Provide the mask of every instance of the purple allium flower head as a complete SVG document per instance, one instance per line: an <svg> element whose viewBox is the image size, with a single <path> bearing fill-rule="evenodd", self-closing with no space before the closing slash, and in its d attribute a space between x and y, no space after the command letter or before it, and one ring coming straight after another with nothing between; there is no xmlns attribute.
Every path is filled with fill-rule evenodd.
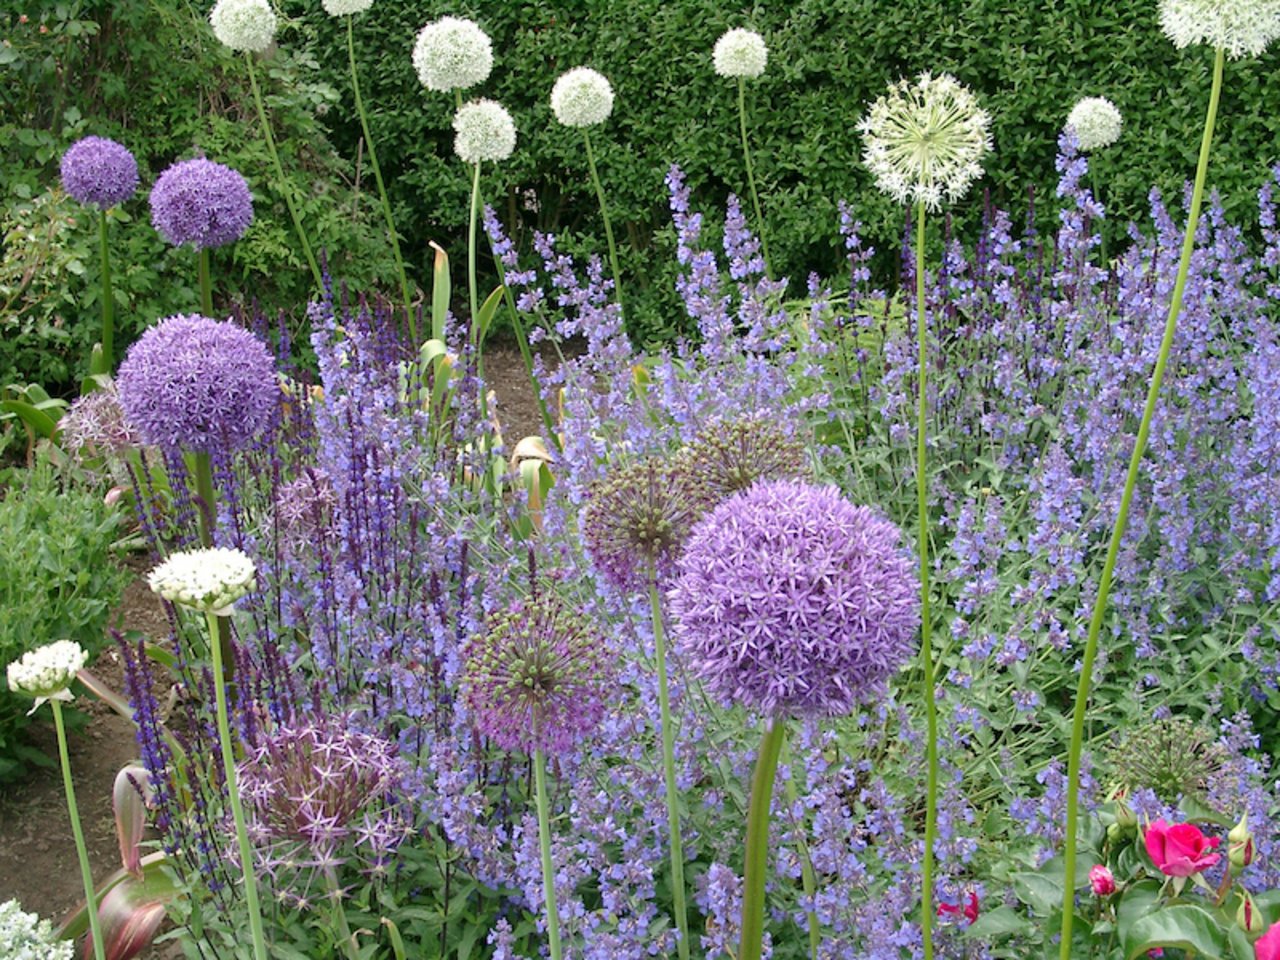
<svg viewBox="0 0 1280 960"><path fill-rule="evenodd" d="M912 558L902 547L899 530L867 508L853 505L835 487L787 480L763 481L723 502L695 526L678 564L678 576L669 594L677 644L697 672L722 698L774 715L840 715L882 687L884 681L913 655L919 618L919 589Z"/></svg>
<svg viewBox="0 0 1280 960"><path fill-rule="evenodd" d="M173 245L191 244L198 249L214 248L233 242L241 237L253 219L252 199L248 185L243 176L231 168L203 158L197 158L173 164L159 176L150 194L153 226Z"/></svg>
<svg viewBox="0 0 1280 960"><path fill-rule="evenodd" d="M700 514L713 508L731 495L746 489L759 480L808 479L811 472L804 445L776 419L761 416L716 421L701 431L676 457L676 470Z"/></svg>
<svg viewBox="0 0 1280 960"><path fill-rule="evenodd" d="M74 143L62 156L60 169L63 186L68 194L82 204L96 206L103 210L129 199L137 189L139 181L136 161L131 152L122 145L112 140L90 135Z"/></svg>
<svg viewBox="0 0 1280 960"><path fill-rule="evenodd" d="M88 459L117 455L139 446L141 441L137 431L124 415L114 381L109 381L106 385L77 399L58 423L63 439L63 449L82 462Z"/></svg>
<svg viewBox="0 0 1280 960"><path fill-rule="evenodd" d="M281 397L272 356L259 338L229 321L222 322L198 315L174 315L147 330L129 350L116 375L120 402L128 421L135 426L144 442L165 448L199 452L238 449L274 423Z"/></svg>
<svg viewBox="0 0 1280 960"><path fill-rule="evenodd" d="M461 695L478 729L505 749L531 751L537 748L558 755L571 752L575 744L599 725L610 686L612 653L592 625L549 591L501 612L483 633L473 634L462 649Z"/></svg>

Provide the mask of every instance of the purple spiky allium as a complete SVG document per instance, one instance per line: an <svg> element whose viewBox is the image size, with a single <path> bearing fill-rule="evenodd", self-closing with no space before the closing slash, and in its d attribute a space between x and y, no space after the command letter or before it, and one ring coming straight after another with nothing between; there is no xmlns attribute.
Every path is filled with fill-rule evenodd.
<svg viewBox="0 0 1280 960"><path fill-rule="evenodd" d="M505 749L531 752L537 748L556 755L567 754L601 723L610 686L612 655L606 643L590 623L567 606L557 595L546 591L497 615L484 632L473 635L462 647L462 701L473 715L476 728Z"/></svg>
<svg viewBox="0 0 1280 960"><path fill-rule="evenodd" d="M200 315L175 315L150 328L131 346L118 371L116 383L124 415L146 442L166 449L196 452L239 449L274 424L279 407L280 391L274 363L266 345L253 334L231 322L214 320Z"/></svg>
<svg viewBox="0 0 1280 960"><path fill-rule="evenodd" d="M97 136L88 136L74 143L62 156L60 170L63 186L67 193L78 202L105 210L132 197L138 186L139 181L136 160L130 151L118 142Z"/></svg>
<svg viewBox="0 0 1280 960"><path fill-rule="evenodd" d="M836 488L791 480L761 482L721 503L695 526L679 560L677 577L668 595L677 646L697 673L719 697L776 716L840 715L882 688L885 680L912 656L919 622L919 588L913 560L902 544L900 530L868 509L851 503Z"/></svg>
<svg viewBox="0 0 1280 960"><path fill-rule="evenodd" d="M153 226L170 243L176 246L190 244L197 249L213 248L233 242L242 236L253 220L252 198L245 178L230 167L202 158L195 158L173 164L160 175L152 189L150 199Z"/></svg>

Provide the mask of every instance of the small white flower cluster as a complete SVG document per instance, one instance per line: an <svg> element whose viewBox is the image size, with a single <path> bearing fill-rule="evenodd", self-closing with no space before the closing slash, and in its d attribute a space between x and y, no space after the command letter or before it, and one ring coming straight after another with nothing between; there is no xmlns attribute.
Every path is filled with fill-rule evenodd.
<svg viewBox="0 0 1280 960"><path fill-rule="evenodd" d="M586 67L579 67L570 70L560 76L553 88L550 99L552 110L559 122L569 127L586 127L603 123L610 115L613 107L614 93L608 80L601 73Z"/></svg>
<svg viewBox="0 0 1280 960"><path fill-rule="evenodd" d="M458 157L468 163L505 160L513 152L516 140L516 130L510 114L497 102L486 99L479 99L463 105L457 110L453 122L455 134L454 150Z"/></svg>
<svg viewBox="0 0 1280 960"><path fill-rule="evenodd" d="M1193 44L1204 43L1216 49L1222 49L1232 58L1260 55L1273 40L1280 36L1280 0L1160 0L1160 17L1162 29L1177 48L1181 49Z"/></svg>
<svg viewBox="0 0 1280 960"><path fill-rule="evenodd" d="M1120 136L1123 122L1119 110L1110 99L1099 97L1090 97L1079 100L1068 114L1067 125L1075 134L1081 151L1088 152L1106 147L1116 142Z"/></svg>
<svg viewBox="0 0 1280 960"><path fill-rule="evenodd" d="M193 609L226 617L233 603L254 589L256 584L254 562L239 549L223 548L201 548L174 554L159 565L149 574L148 583L153 591L170 602Z"/></svg>
<svg viewBox="0 0 1280 960"><path fill-rule="evenodd" d="M767 64L767 47L761 35L752 31L740 28L728 30L719 38L714 47L713 54L713 64L715 72L720 76L728 78L756 78L762 74Z"/></svg>
<svg viewBox="0 0 1280 960"><path fill-rule="evenodd" d="M36 697L36 702L31 712L48 700L68 701L72 699L69 688L77 673L86 665L87 655L78 644L70 640L60 640L27 652L18 660L8 663L7 678L10 691Z"/></svg>
<svg viewBox="0 0 1280 960"><path fill-rule="evenodd" d="M324 9L330 16L337 17L363 12L371 7L373 0L322 0L322 5Z"/></svg>
<svg viewBox="0 0 1280 960"><path fill-rule="evenodd" d="M210 15L210 21L216 38L230 49L243 52L261 52L267 49L273 41L277 27L277 18L268 0L218 0Z"/></svg>
<svg viewBox="0 0 1280 960"><path fill-rule="evenodd" d="M468 88L484 81L490 74L493 64L492 44L489 38L477 24L470 20L446 16L425 26L418 35L412 55L412 61L421 83L430 90L447 92L456 88Z"/></svg>
<svg viewBox="0 0 1280 960"><path fill-rule="evenodd" d="M74 953L74 941L55 939L51 922L24 911L15 899L0 903L0 956L7 960L71 960Z"/></svg>

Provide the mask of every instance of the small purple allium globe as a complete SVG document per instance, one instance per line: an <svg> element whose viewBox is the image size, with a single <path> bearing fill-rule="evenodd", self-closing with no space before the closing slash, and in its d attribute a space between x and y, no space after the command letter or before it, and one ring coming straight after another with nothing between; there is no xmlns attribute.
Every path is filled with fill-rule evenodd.
<svg viewBox="0 0 1280 960"><path fill-rule="evenodd" d="M74 143L62 156L60 170L63 186L67 193L78 202L105 210L132 197L139 184L136 160L130 151L122 145L110 139L90 135Z"/></svg>
<svg viewBox="0 0 1280 960"><path fill-rule="evenodd" d="M253 207L249 187L243 176L231 168L203 158L197 158L173 164L160 175L150 193L153 226L172 245L190 244L197 249L208 249L234 242L242 236L253 220Z"/></svg>
<svg viewBox="0 0 1280 960"><path fill-rule="evenodd" d="M126 417L147 444L193 452L239 449L274 424L280 401L278 381L270 352L258 337L228 321L222 322L198 315L175 315L150 328L131 346L117 373L117 390Z"/></svg>
<svg viewBox="0 0 1280 960"><path fill-rule="evenodd" d="M760 482L720 504L694 527L678 565L678 576L668 594L677 646L692 668L720 698L775 716L833 716L849 713L855 704L883 690L884 682L913 656L919 619L919 587L913 559L902 546L900 530L865 507L854 506L835 487L790 480Z"/></svg>

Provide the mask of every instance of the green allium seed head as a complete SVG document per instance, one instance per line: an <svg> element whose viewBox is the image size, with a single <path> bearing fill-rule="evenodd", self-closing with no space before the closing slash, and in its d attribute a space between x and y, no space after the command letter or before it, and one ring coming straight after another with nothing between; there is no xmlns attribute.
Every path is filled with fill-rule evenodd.
<svg viewBox="0 0 1280 960"><path fill-rule="evenodd" d="M1149 787L1163 803L1175 804L1184 796L1203 800L1211 780L1220 773L1226 758L1225 751L1216 741L1212 732L1183 717L1172 717L1143 724L1126 733L1108 752L1115 777L1132 791Z"/></svg>

